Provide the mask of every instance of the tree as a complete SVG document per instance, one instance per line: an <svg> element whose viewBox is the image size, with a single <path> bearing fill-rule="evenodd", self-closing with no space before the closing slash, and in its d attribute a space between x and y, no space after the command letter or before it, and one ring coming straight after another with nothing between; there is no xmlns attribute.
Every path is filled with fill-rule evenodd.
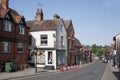
<svg viewBox="0 0 120 80"><path fill-rule="evenodd" d="M109 46L103 46L99 45L101 46L94 44L90 47L92 48L92 52L99 57L100 57L108 50Z"/></svg>

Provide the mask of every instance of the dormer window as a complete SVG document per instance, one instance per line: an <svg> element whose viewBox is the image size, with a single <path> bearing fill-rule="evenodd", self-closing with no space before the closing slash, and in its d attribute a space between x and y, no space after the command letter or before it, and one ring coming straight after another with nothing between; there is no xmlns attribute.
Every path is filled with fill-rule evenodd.
<svg viewBox="0 0 120 80"><path fill-rule="evenodd" d="M19 25L19 29L18 27L19 31L18 33L24 35L25 33L25 29L23 25L23 24L22 20Z"/></svg>
<svg viewBox="0 0 120 80"><path fill-rule="evenodd" d="M24 27L21 25L19 25L19 34L20 34L24 35L25 31L24 33Z"/></svg>
<svg viewBox="0 0 120 80"><path fill-rule="evenodd" d="M10 20L10 16L8 15L6 15L4 21L4 25L3 30L5 31L12 32L12 22Z"/></svg>

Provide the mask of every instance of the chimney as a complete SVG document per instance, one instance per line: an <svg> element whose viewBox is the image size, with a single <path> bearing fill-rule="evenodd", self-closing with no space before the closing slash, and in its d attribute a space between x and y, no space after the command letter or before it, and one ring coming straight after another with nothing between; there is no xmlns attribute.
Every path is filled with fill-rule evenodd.
<svg viewBox="0 0 120 80"><path fill-rule="evenodd" d="M35 17L37 22L39 22L43 20L43 14L42 9L37 9L36 16L37 17Z"/></svg>
<svg viewBox="0 0 120 80"><path fill-rule="evenodd" d="M1 4L5 7L6 10L8 8L8 4L9 0L1 0Z"/></svg>
<svg viewBox="0 0 120 80"><path fill-rule="evenodd" d="M60 19L60 16L58 14L54 14L54 19Z"/></svg>

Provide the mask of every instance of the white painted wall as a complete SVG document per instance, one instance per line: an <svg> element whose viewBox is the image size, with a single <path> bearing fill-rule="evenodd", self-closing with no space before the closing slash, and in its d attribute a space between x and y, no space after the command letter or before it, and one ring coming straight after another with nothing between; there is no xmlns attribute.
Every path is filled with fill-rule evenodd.
<svg viewBox="0 0 120 80"><path fill-rule="evenodd" d="M57 60L57 53L58 55L60 50L60 54L62 50L64 52L61 54L65 54L64 57L65 65L67 65L67 33L64 25L62 19L61 22L58 27L56 31L38 31L30 32L30 33L32 36L32 44L30 48L31 48L32 51L35 47L42 49L46 49L44 50L45 52L45 56L46 62L45 60L45 65L52 66L54 66L55 70L57 67L57 63L56 58ZM48 35L48 44L43 46L43 45L40 44L41 40L40 39L40 35ZM52 57L53 63L52 64L48 64L48 52L51 51L52 53ZM64 46L65 47L61 46L61 36L63 36ZM52 50L47 50L50 49Z"/></svg>
<svg viewBox="0 0 120 80"><path fill-rule="evenodd" d="M36 31L34 32L30 32L30 33L32 36L33 37L32 42L32 46L34 46L41 48L54 48L54 44L55 46L54 41L56 41L56 38L52 35L55 34L56 36L56 31ZM41 35L48 35L48 44L43 46L43 45L40 44L41 41L40 36ZM34 44L35 44L36 45L34 45ZM33 48L34 47L32 47L32 48Z"/></svg>

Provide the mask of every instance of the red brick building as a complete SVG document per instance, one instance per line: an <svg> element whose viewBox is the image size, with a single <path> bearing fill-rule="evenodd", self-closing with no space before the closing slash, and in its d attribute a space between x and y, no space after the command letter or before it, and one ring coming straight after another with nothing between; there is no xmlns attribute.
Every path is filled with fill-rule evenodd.
<svg viewBox="0 0 120 80"><path fill-rule="evenodd" d="M0 66L4 66L6 62L13 60L17 60L19 65L26 65L27 63L27 59L28 43L28 27L26 25L25 18L22 16L16 11L8 7L10 6L8 6L9 0L1 0L0 3Z"/></svg>
<svg viewBox="0 0 120 80"><path fill-rule="evenodd" d="M67 64L68 62L68 66L74 65L75 60L73 59L75 59L74 54L75 53L74 46L74 42L75 38L74 40L74 34L75 34L72 22L72 20L66 20L64 21L67 32L67 49L68 55L67 62L68 60Z"/></svg>
<svg viewBox="0 0 120 80"><path fill-rule="evenodd" d="M72 22L72 20L65 20L64 22L66 27L67 33L67 48L68 56L67 61L69 62L67 62L69 66L75 65L79 64L80 59L79 61L80 57L80 50L81 44L77 38L75 38L75 34Z"/></svg>
<svg viewBox="0 0 120 80"><path fill-rule="evenodd" d="M80 57L81 59L80 54L81 56L80 48L82 48L82 46L80 42L77 38L75 38L74 43L74 51L75 49L74 58L74 64L76 65L80 65Z"/></svg>

